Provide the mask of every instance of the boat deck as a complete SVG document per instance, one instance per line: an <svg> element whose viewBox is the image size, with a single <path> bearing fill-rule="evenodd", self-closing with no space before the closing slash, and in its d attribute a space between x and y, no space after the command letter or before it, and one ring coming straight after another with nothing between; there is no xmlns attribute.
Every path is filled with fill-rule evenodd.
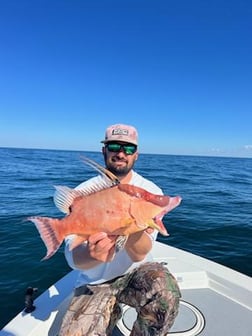
<svg viewBox="0 0 252 336"><path fill-rule="evenodd" d="M251 334L252 326L252 279L230 269L189 253L157 243L154 249L155 261L165 261L169 269L176 277L179 283L182 295L180 309L179 313L169 334L188 336L201 335L201 336L218 335L222 336L226 335L231 336L247 336ZM118 325L118 329L114 332L113 336L129 335L136 316L135 310L129 307L124 307L124 315Z"/></svg>
<svg viewBox="0 0 252 336"><path fill-rule="evenodd" d="M176 277L180 287L182 295L179 313L169 334L173 334L177 336L247 336L251 335L252 325L252 278L205 259L189 253L160 243L156 243L153 250L156 261L166 262L169 269ZM72 271L52 286L35 300L36 310L30 314L20 313L0 331L0 336L57 336L60 325L72 294L77 275L77 271ZM113 332L113 336L126 336L130 334L130 330L136 317L135 309L123 305L123 318L119 321L117 329Z"/></svg>
<svg viewBox="0 0 252 336"><path fill-rule="evenodd" d="M219 336L230 335L249 336L252 329L252 311L250 311L244 307L242 307L237 303L208 288L204 288L197 290L190 289L188 290L182 290L182 300L179 314L169 334L188 336L192 336L196 335L207 336L212 335L214 336L221 335ZM124 321L120 321L119 328L113 332L113 336L129 335L133 322L136 317L136 313L133 309L128 307L128 310L125 309ZM212 308L216 306L216 310ZM232 335L230 332L232 329Z"/></svg>

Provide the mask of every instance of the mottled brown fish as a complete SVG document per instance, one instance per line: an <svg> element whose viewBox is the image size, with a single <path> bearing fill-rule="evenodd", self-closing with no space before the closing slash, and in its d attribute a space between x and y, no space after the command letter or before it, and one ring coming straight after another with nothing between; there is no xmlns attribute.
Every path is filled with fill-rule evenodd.
<svg viewBox="0 0 252 336"><path fill-rule="evenodd" d="M66 213L66 217L61 219L45 217L29 217L28 220L34 222L47 248L47 255L42 259L47 259L54 255L62 243L65 237L70 234L75 234L76 237L71 246L71 249L86 241L90 235L100 232L105 232L110 235L127 236L131 234L145 229L149 227L156 229L163 235L168 235L167 231L162 222L162 219L164 215L179 205L181 201L181 196L172 197L164 195L155 195L141 188L132 185L120 183L115 175L114 175L106 169L90 159L83 158L86 163L100 172L106 178L104 184L100 185L96 185L86 190L76 190L61 186L56 188L54 200L59 209Z"/></svg>

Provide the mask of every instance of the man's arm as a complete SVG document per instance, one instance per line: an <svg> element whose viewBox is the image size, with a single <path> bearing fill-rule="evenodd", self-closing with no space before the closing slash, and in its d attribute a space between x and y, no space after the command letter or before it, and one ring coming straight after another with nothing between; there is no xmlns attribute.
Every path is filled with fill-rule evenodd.
<svg viewBox="0 0 252 336"><path fill-rule="evenodd" d="M115 245L117 236L110 236L103 232L101 232L90 236L87 244L83 244L78 246L72 250L72 256L73 262L78 269L90 269L99 265L104 262L108 262L112 261L115 253ZM142 231L132 234L129 236L124 248L125 248L129 256L133 262L137 262L143 260L152 247L152 239L150 235L153 231L153 229L149 228L144 231Z"/></svg>
<svg viewBox="0 0 252 336"><path fill-rule="evenodd" d="M134 233L129 236L127 241L125 245L125 248L128 254L133 262L138 262L143 260L150 251L152 248L153 244L153 240L151 236L150 235L154 230L150 228L146 229L146 230Z"/></svg>

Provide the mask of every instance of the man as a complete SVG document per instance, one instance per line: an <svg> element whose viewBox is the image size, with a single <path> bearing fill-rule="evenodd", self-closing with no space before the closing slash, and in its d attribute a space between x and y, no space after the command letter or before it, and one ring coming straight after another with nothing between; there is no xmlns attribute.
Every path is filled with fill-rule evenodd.
<svg viewBox="0 0 252 336"><path fill-rule="evenodd" d="M136 308L138 316L131 332L131 336L150 335L166 335L173 323L178 311L180 292L176 281L163 264L152 262L150 251L157 236L157 231L150 228L130 235L121 249L117 249L117 236L110 236L103 232L91 235L86 243L75 248L70 252L69 247L74 235L69 236L65 241L65 257L71 268L80 270L73 299L64 318L59 336L90 335L110 335L121 313L119 303L127 304ZM161 189L152 182L144 178L133 170L134 165L138 157L138 135L135 128L129 125L117 124L107 128L102 150L106 168L118 177L120 182L134 185L142 188L154 194L163 194ZM99 175L79 185L76 189L83 189L103 181L103 177Z"/></svg>

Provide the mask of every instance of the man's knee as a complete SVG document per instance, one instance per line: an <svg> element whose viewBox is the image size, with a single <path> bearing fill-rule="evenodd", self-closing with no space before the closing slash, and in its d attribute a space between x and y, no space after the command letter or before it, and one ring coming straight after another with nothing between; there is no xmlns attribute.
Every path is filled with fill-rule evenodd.
<svg viewBox="0 0 252 336"><path fill-rule="evenodd" d="M140 266L136 277L136 283L138 279L140 282L141 288L145 288L150 295L154 295L155 293L168 291L174 293L174 295L180 297L180 290L175 277L171 274L166 266L166 263L149 262Z"/></svg>
<svg viewBox="0 0 252 336"><path fill-rule="evenodd" d="M132 272L127 280L127 284L125 288L120 292L119 297L119 301L130 305L136 307L140 307L144 305L148 302L154 300L158 293L168 293L175 297L180 297L180 291L176 280L164 264L155 262L148 262L141 265L135 270Z"/></svg>

